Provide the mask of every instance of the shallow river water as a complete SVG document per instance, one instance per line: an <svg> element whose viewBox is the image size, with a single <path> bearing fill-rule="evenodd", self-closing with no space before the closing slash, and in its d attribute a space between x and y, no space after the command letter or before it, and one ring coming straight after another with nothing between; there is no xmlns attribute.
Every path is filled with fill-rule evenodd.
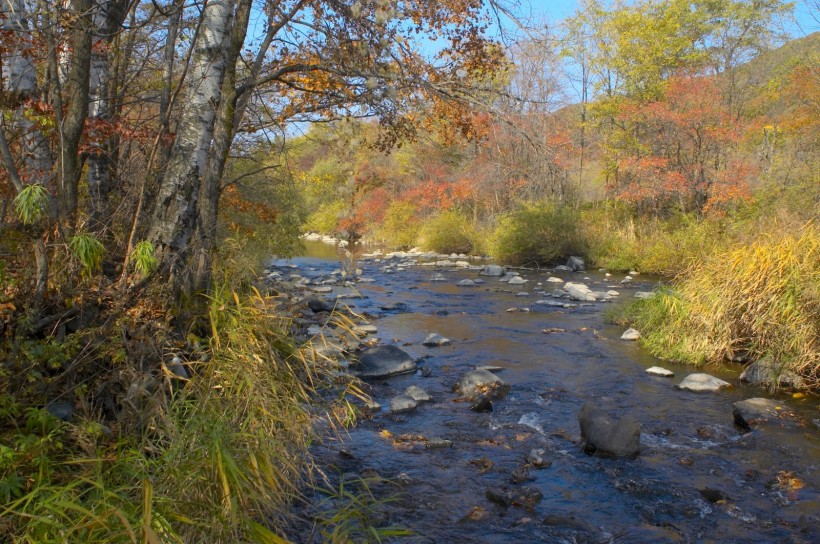
<svg viewBox="0 0 820 544"><path fill-rule="evenodd" d="M316 455L330 474L377 475L391 481L373 489L377 496L396 496L382 508L390 523L411 529L415 535L399 541L435 543L592 542L820 542L820 413L816 397L797 399L785 393L774 396L793 417L785 424L773 424L744 433L733 424L732 402L752 397L773 397L767 391L738 382L739 366L707 369L735 386L725 392L700 394L674 389L692 368L660 360L645 353L636 343L619 340L624 328L606 323L602 312L654 287L654 282L637 276L632 284L622 285L623 273L606 278L602 272L519 271L529 283L511 287L489 276L479 287L457 287L457 280L479 278L476 271L417 266L396 273L383 273L384 262L362 260L363 276L376 281L356 286L365 299L344 301L355 311L369 315L382 343L395 343L433 371L425 378L421 372L371 382L370 395L384 407L371 418L364 420L341 441L318 446ZM588 456L581 449L577 413L584 402L591 399L613 415L630 414L642 425L641 455L633 460ZM512 387L506 399L494 402L493 413L472 413L469 403L457 402L452 387L465 372L483 364L503 368L497 374ZM535 289L553 290L545 280L550 275L585 283L595 290L615 289L621 293L616 301L558 308L533 304L540 298ZM292 260L305 275L322 275L339 266L333 249L310 243L309 256ZM486 498L488 489L517 491L526 486L537 489L544 497L532 507L500 506ZM430 393L434 400L406 414L390 415L389 398L416 384ZM511 483L532 449L543 449L551 467L529 470L529 482ZM423 441L396 442L403 434L450 441L450 447L426 447ZM428 348L421 343L430 331L452 339L452 345ZM655 364L673 370L674 378L650 377L644 371ZM435 272L445 275L446 281L430 281ZM509 312L526 306L531 312Z"/></svg>

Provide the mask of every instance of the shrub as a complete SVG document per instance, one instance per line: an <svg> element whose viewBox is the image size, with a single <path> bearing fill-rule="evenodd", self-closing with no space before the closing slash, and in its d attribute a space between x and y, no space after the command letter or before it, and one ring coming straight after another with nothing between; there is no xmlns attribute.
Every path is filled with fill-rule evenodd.
<svg viewBox="0 0 820 544"><path fill-rule="evenodd" d="M446 254L455 253L459 254L475 252L477 235L467 219L461 214L455 211L445 211L433 216L426 221L421 231L421 244L425 249Z"/></svg>
<svg viewBox="0 0 820 544"><path fill-rule="evenodd" d="M385 213L383 223L379 232L386 245L393 248L402 249L407 249L414 246L419 232L419 227L418 222L415 217L416 207L413 203L402 200L394 200L388 207Z"/></svg>
<svg viewBox="0 0 820 544"><path fill-rule="evenodd" d="M630 310L631 319L642 332L642 341L653 354L698 364L720 362L738 353L749 354L753 359L767 358L779 369L792 371L802 375L810 386L816 387L820 382L820 258L820 234L815 226L808 225L795 235L786 234L760 240L751 244L718 251L703 262L696 262L675 285L673 289L663 291L656 297L637 302Z"/></svg>
<svg viewBox="0 0 820 544"><path fill-rule="evenodd" d="M549 264L570 255L586 255L586 245L581 232L579 217L575 210L548 202L526 204L521 208L502 217L496 227L491 245L491 254L500 261L515 265L520 265L528 263Z"/></svg>
<svg viewBox="0 0 820 544"><path fill-rule="evenodd" d="M142 241L135 245L130 255L129 259L133 264L135 272L142 277L146 277L152 274L157 268L158 264L158 260L155 254L155 249L152 243L148 241Z"/></svg>
<svg viewBox="0 0 820 544"><path fill-rule="evenodd" d="M310 232L315 232L323 234L334 234L340 219L344 215L347 210L345 203L341 200L337 200L332 202L323 204L315 211L308 216L304 226L304 230Z"/></svg>
<svg viewBox="0 0 820 544"><path fill-rule="evenodd" d="M49 202L47 189L43 186L38 184L27 185L15 198L14 201L15 210L22 221L26 224L31 224L36 222L44 215L47 210Z"/></svg>

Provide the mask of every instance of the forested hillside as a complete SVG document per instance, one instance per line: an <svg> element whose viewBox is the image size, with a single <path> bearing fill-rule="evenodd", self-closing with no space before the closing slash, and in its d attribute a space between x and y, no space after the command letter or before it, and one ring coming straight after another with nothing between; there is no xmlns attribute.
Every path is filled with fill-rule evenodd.
<svg viewBox="0 0 820 544"><path fill-rule="evenodd" d="M369 240L402 249L420 245L443 252L491 252L503 258L548 263L571 253L586 253L601 265L673 274L686 263L677 256L647 256L619 254L600 245L614 243L613 234L596 232L602 223L637 228L633 234L650 236L656 220L665 220L667 227L730 226L729 216L751 222L755 213L764 221L790 219L800 224L815 216L818 203L816 99L819 33L761 53L750 52L728 70L706 62L717 51L692 49L688 62L674 61L656 89L643 95L623 90L604 91L590 79L589 94L598 96L585 104L564 104L569 97L555 71L566 68L572 48L559 49L528 42L513 53L517 63L509 68L507 89L521 99L506 103L500 98L472 111L470 129L462 132L447 119L428 112L429 131L387 154L365 144L376 138L378 127L365 119L317 127L271 150L275 160L289 165L296 203L304 219L303 230ZM531 205L574 209L556 229L562 232L582 230L574 245L539 255L536 248L523 248L519 256L505 239L500 248L497 238L507 232L517 212ZM649 84L642 81L630 83L628 77L651 78L651 74L617 75L623 86ZM609 66L599 59L598 71L616 71L616 57ZM545 96L527 97L517 89L539 89ZM535 50L542 58L535 60L516 57ZM544 71L524 70L530 62L539 62ZM448 241L440 236L446 231L456 238ZM712 37L702 35L700 43L711 43Z"/></svg>

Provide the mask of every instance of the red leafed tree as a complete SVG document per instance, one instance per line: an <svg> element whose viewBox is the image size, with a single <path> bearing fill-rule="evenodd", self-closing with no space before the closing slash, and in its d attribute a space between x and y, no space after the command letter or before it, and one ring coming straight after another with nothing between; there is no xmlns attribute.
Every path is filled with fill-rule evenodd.
<svg viewBox="0 0 820 544"><path fill-rule="evenodd" d="M617 120L622 129L615 142L618 158L610 190L619 197L644 204L650 203L655 207L673 203L684 209L703 212L747 196L749 179L754 170L753 165L745 163L736 149L745 127L739 118L730 114L716 79L694 76L676 76L669 80L665 99L651 103L627 102L622 105Z"/></svg>

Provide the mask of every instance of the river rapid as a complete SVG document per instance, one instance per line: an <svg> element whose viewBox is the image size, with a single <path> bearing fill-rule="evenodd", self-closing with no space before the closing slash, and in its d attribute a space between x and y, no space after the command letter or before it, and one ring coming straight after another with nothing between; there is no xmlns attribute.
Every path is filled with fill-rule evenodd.
<svg viewBox="0 0 820 544"><path fill-rule="evenodd" d="M400 346L429 370L369 382L369 395L383 407L340 438L315 447L314 455L331 480L365 478L377 499L393 499L378 505L378 522L410 529L414 534L396 541L432 543L626 542L820 543L820 442L818 400L810 395L797 400L787 393L775 394L738 382L739 364L705 370L733 384L733 388L717 393L693 393L673 387L694 369L650 356L635 343L619 339L624 328L605 322L604 310L631 299L636 291L651 291L657 281L639 276L623 285L623 273L606 277L603 272L519 271L528 283L512 287L491 276L476 287L457 287L458 280L481 278L475 270L422 265L423 259L401 271L382 258L364 258L358 263L365 281L354 287L364 298L343 300L352 310L369 318L381 343ZM641 453L636 459L593 457L582 452L577 413L587 399L614 415L630 414L641 424ZM498 367L497 375L511 386L506 398L493 402L493 412L476 413L453 392L453 386L465 372L483 365ZM548 276L583 282L595 290L620 292L612 303L580 303L568 308L535 304L556 286L545 281ZM733 423L732 402L753 397L773 398L781 403L786 420L744 432ZM339 266L334 247L309 242L307 256L271 265L321 279ZM421 387L434 398L408 413L390 414L389 401L412 384ZM504 506L495 495L525 489L532 500ZM453 341L447 346L424 347L421 342L433 331ZM650 376L644 370L657 364L676 373L673 378ZM544 467L525 466L531 450L543 450ZM336 286L327 298L352 289ZM304 534L303 541L322 541ZM431 281L436 273L446 280ZM315 503L304 512L316 512Z"/></svg>

